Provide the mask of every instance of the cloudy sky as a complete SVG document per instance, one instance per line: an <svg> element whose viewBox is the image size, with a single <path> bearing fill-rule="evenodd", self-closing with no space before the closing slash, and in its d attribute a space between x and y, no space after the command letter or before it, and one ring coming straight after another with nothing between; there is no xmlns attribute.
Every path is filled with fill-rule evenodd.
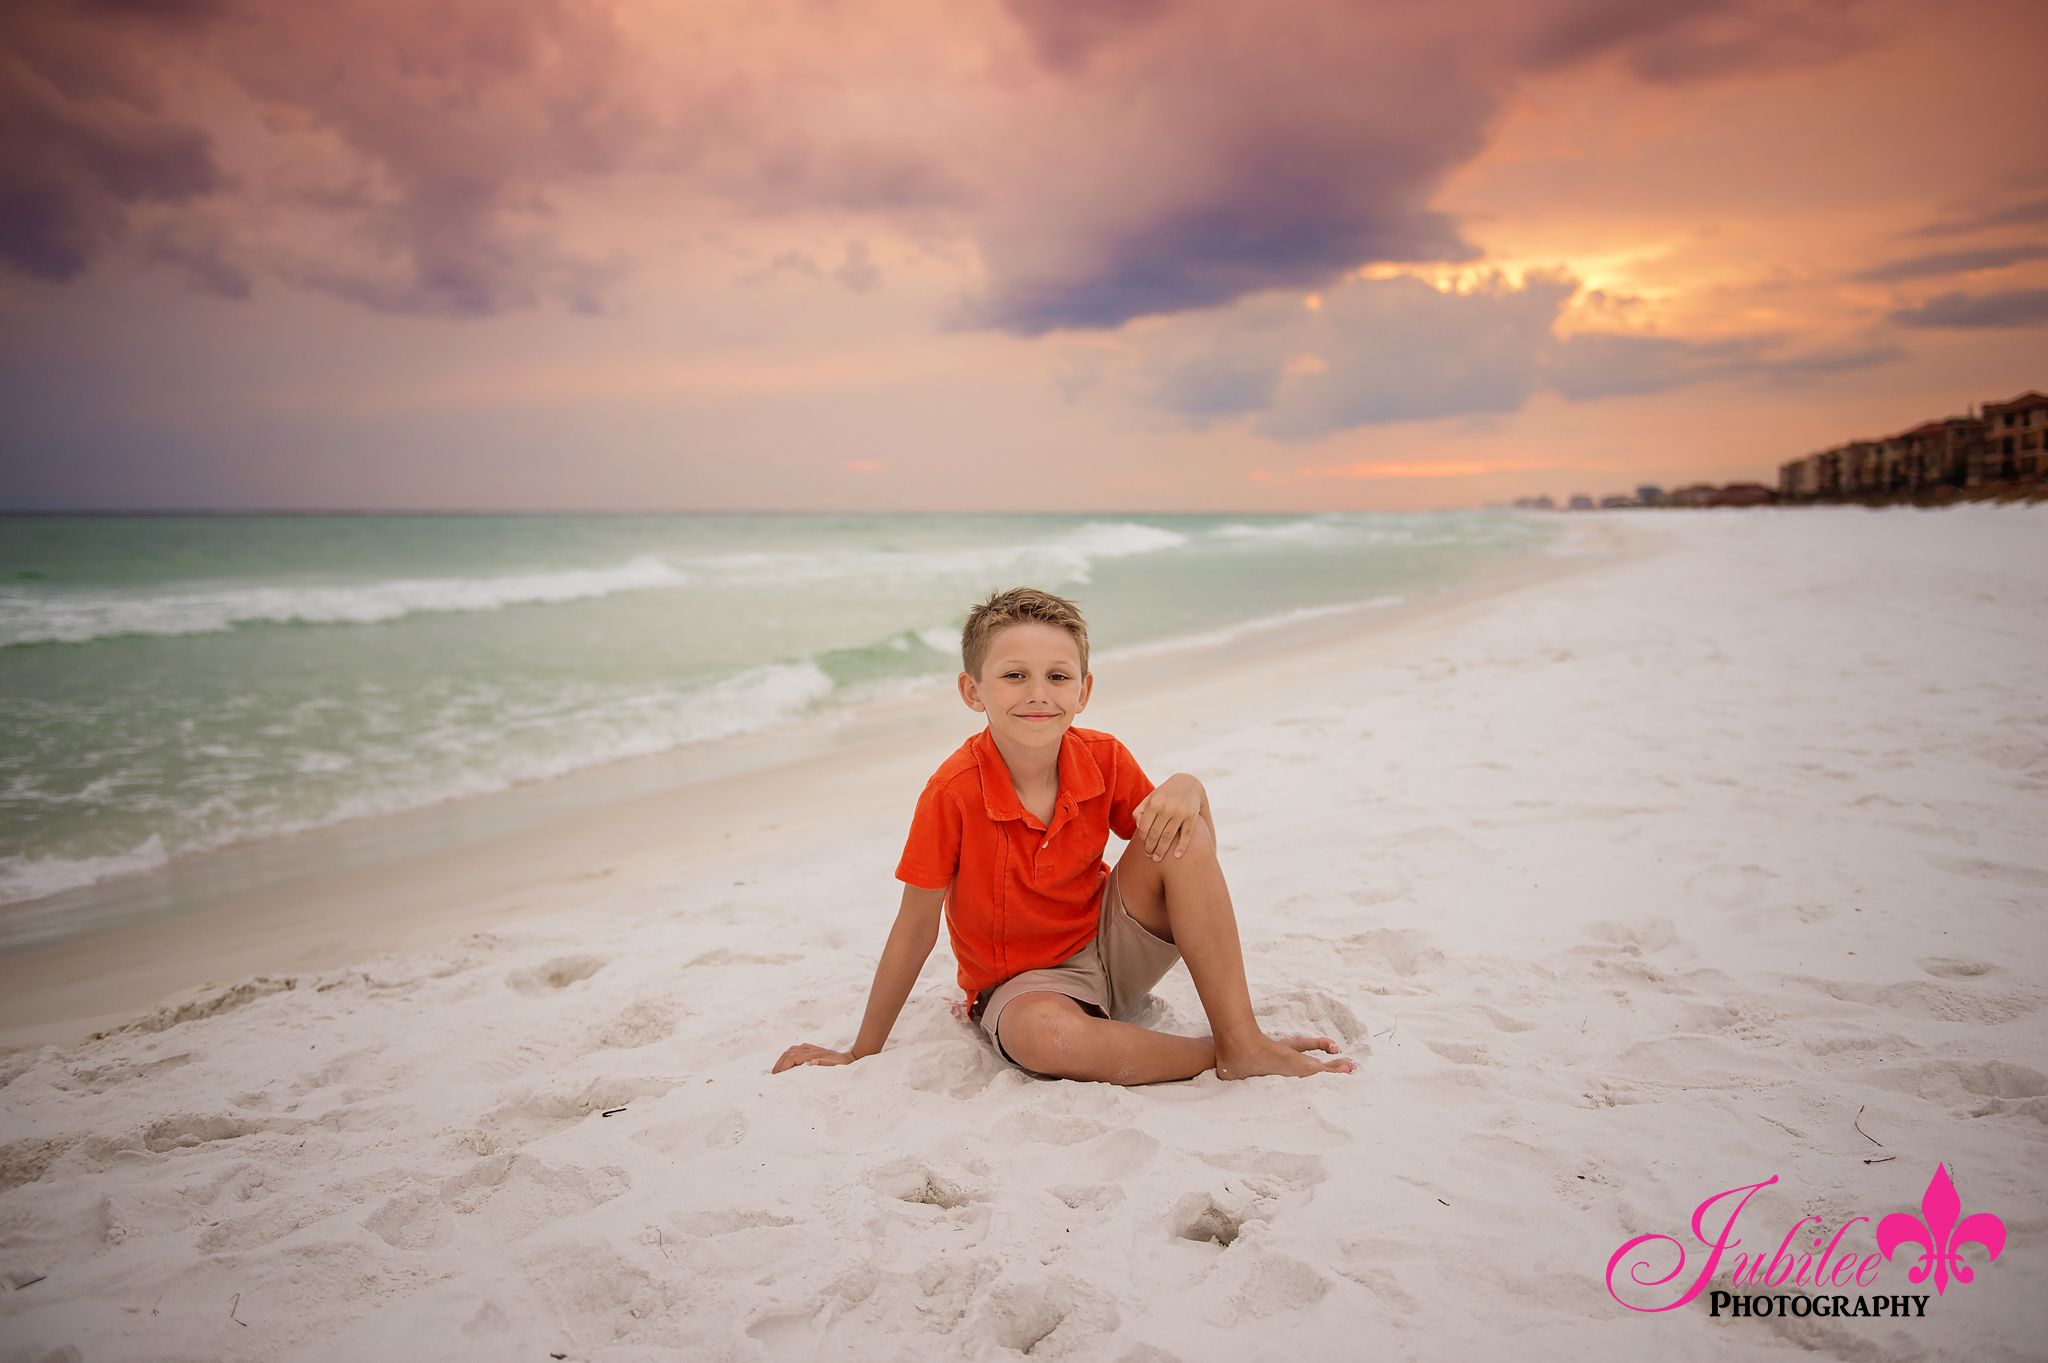
<svg viewBox="0 0 2048 1363"><path fill-rule="evenodd" d="M0 20L0 507L1412 509L1755 476L1806 450L2048 385L2048 9L2015 0L1450 0L321 0L22 0Z"/></svg>

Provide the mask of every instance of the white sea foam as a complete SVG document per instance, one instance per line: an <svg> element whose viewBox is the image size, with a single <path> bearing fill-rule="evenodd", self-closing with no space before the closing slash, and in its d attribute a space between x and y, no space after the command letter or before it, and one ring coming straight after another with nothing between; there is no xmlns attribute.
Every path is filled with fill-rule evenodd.
<svg viewBox="0 0 2048 1363"><path fill-rule="evenodd" d="M1115 523L1091 522L1052 542L1065 548L1094 557L1125 557L1179 547L1190 542L1186 535L1159 527L1127 522Z"/></svg>
<svg viewBox="0 0 2048 1363"><path fill-rule="evenodd" d="M1226 524L1210 532L1215 538L1229 540L1243 540L1270 543L1324 543L1333 536L1336 527L1329 518L1319 517L1270 525Z"/></svg>
<svg viewBox="0 0 2048 1363"><path fill-rule="evenodd" d="M0 904L19 902L48 896L108 879L153 870L165 864L169 858L160 835L152 834L146 841L128 852L96 857L74 858L20 855L0 857Z"/></svg>
<svg viewBox="0 0 2048 1363"><path fill-rule="evenodd" d="M1183 651L1215 647L1248 635L1316 619L1402 604L1405 598L1395 595L1386 595L1360 601L1307 607L1238 623L1224 629L1192 635L1174 636L1099 652L1097 660L1109 662L1126 661Z"/></svg>
<svg viewBox="0 0 2048 1363"><path fill-rule="evenodd" d="M560 603L688 582L688 576L649 554L612 568L562 570L482 578L398 579L358 584L252 587L153 593L87 592L47 593L10 589L0 591L0 646L52 642L76 643L116 635L182 635L226 632L243 623L372 624L416 613L446 613L494 610L514 605Z"/></svg>
<svg viewBox="0 0 2048 1363"><path fill-rule="evenodd" d="M1087 583L1096 561L1144 555L1186 546L1190 537L1171 530L1130 522L1092 522L1044 539L983 547L906 552L844 551L834 553L770 552L720 555L693 562L690 567L710 579L749 584L794 584L855 579L913 585L949 580L984 585L999 577L1029 577L1041 587Z"/></svg>

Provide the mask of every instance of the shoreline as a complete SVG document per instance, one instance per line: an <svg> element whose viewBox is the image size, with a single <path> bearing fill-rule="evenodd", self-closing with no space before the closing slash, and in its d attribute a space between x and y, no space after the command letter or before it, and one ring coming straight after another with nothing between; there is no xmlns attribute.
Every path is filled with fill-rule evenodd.
<svg viewBox="0 0 2048 1363"><path fill-rule="evenodd" d="M216 987L247 976L318 972L392 951L409 950L532 913L549 913L756 843L698 832L721 821L769 833L760 823L783 783L816 779L856 802L863 770L909 792L883 822L905 819L917 785L975 727L949 688L937 683L919 693L808 716L794 724L588 768L542 782L176 858L164 868L9 906L12 911L79 912L104 922L103 903L128 921L0 949L0 1055L106 1030L182 991ZM1227 627L1227 639L1131 645L1129 659L1103 654L1111 679L1083 721L1105 723L1133 705L1170 705L1173 694L1288 655L1352 646L1640 554L1657 538L1630 527L1585 525L1538 551L1482 565L1462 580L1392 604L1368 603L1299 620ZM1147 717L1132 713L1112 732L1143 732ZM892 771L903 760L923 774Z"/></svg>
<svg viewBox="0 0 2048 1363"><path fill-rule="evenodd" d="M752 728L630 756L589 755L565 770L483 783L458 772L441 783L447 794L418 793L419 802L302 822L279 815L270 820L284 827L252 830L165 853L157 836L135 846L67 861L62 856L13 858L11 894L36 886L30 897L0 901L0 957L185 913L292 884L497 837L579 809L803 759L881 734L908 731L930 722L934 694L952 695L949 675L891 682L803 711L779 714ZM1140 642L1103 653L1104 661L1129 663L1159 655L1205 654L1224 658L1243 635L1279 641L1370 615L1407 614L1398 595L1289 610ZM1540 547L1473 565L1446 581L1409 588L1422 603L1469 585L1541 572L1548 554ZM756 667L756 671L815 662L805 654ZM1549 527L1551 541L1570 540L1573 531ZM98 875L83 883L65 883L73 874Z"/></svg>

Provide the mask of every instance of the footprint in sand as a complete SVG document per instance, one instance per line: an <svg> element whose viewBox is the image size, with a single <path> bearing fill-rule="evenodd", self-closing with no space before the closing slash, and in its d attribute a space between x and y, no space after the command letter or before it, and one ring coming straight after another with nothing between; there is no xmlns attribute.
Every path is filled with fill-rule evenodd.
<svg viewBox="0 0 2048 1363"><path fill-rule="evenodd" d="M1420 930L1388 928L1349 935L1336 942L1336 948L1347 965L1357 964L1380 968L1405 980L1440 967L1447 961L1446 953L1434 945L1430 935Z"/></svg>
<svg viewBox="0 0 2048 1363"><path fill-rule="evenodd" d="M1980 978L1993 972L1997 968L1988 962L1957 958L1939 957L1924 959L1918 963L1925 972L1938 978L1963 980Z"/></svg>
<svg viewBox="0 0 2048 1363"><path fill-rule="evenodd" d="M1952 986L1917 979L1881 985L1850 981L1836 981L1805 977L1787 977L1787 982L1804 986L1838 1000L1878 1007L1906 1017L1983 1025L2002 1024L2040 1009L2045 996L2031 989L1994 990Z"/></svg>
<svg viewBox="0 0 2048 1363"><path fill-rule="evenodd" d="M578 1086L571 1076L533 1087L508 1090L497 1106L482 1116L463 1136L470 1146L486 1154L518 1147L564 1129L605 1110L627 1106L637 1099L662 1097L678 1086L678 1080L653 1077L619 1077L600 1075Z"/></svg>
<svg viewBox="0 0 2048 1363"><path fill-rule="evenodd" d="M1982 1107L1982 1100L2022 1101L2048 1097L2048 1076L2025 1066L2005 1061L1975 1063L1959 1060L1940 1060L1913 1066L1877 1065L1855 1076L1874 1087L1906 1093L1933 1103L1954 1107Z"/></svg>
<svg viewBox="0 0 2048 1363"><path fill-rule="evenodd" d="M990 1344L1036 1358L1057 1358L1083 1352L1091 1342L1116 1330L1122 1323L1108 1292L1073 1275L1059 1274L1045 1279L999 1282L989 1289L962 1332L963 1353L980 1352L974 1346Z"/></svg>
<svg viewBox="0 0 2048 1363"><path fill-rule="evenodd" d="M955 1210L986 1199L977 1182L961 1171L937 1169L913 1156L905 1156L872 1170L863 1181L881 1196L905 1203L926 1205L945 1210Z"/></svg>
<svg viewBox="0 0 2048 1363"><path fill-rule="evenodd" d="M1073 1211L1106 1211L1125 1202L1127 1198L1125 1191L1119 1184L1067 1183L1050 1187L1047 1191Z"/></svg>
<svg viewBox="0 0 2048 1363"><path fill-rule="evenodd" d="M1266 991L1255 1006L1255 1014L1262 1029L1270 1035L1292 1034L1329 1036L1339 1041L1353 1059L1362 1059L1370 1050L1359 1045L1366 1032L1365 1026L1347 1004L1324 991L1309 989Z"/></svg>
<svg viewBox="0 0 2048 1363"><path fill-rule="evenodd" d="M431 1189L416 1183L390 1196L363 1220L363 1227L396 1249L418 1252L438 1248L470 1225L492 1244L507 1244L570 1216L580 1214L627 1192L631 1182L621 1169L553 1166L523 1154L502 1154L483 1158Z"/></svg>
<svg viewBox="0 0 2048 1363"><path fill-rule="evenodd" d="M1188 1193L1176 1203L1169 1217L1173 1232L1180 1239L1198 1243L1209 1242L1226 1248L1236 1241L1246 1220L1268 1214L1274 1207L1273 1201L1227 1185L1220 1191Z"/></svg>
<svg viewBox="0 0 2048 1363"><path fill-rule="evenodd" d="M1493 1063L1486 1046L1480 1044L1430 1039L1425 1039L1425 1045L1433 1052L1445 1059L1460 1065L1487 1066Z"/></svg>
<svg viewBox="0 0 2048 1363"><path fill-rule="evenodd" d="M1168 1221L1178 1241L1219 1248L1209 1275L1210 1291L1199 1308L1205 1321L1228 1329L1245 1316L1261 1319L1312 1306L1326 1294L1331 1284L1316 1268L1267 1244L1270 1221L1281 1212L1283 1191L1300 1185L1274 1175L1250 1175L1211 1190L1186 1194L1173 1207Z"/></svg>
<svg viewBox="0 0 2048 1363"><path fill-rule="evenodd" d="M744 1141L750 1127L747 1117L737 1109L726 1108L714 1112L698 1114L678 1120L662 1122L634 1131L628 1139L680 1162L710 1150L729 1149Z"/></svg>
<svg viewBox="0 0 2048 1363"><path fill-rule="evenodd" d="M662 991L637 999L613 1015L611 1019L594 1029L589 1045L590 1050L613 1049L634 1049L666 1040L673 1034L677 1023L687 1010L682 995L671 991Z"/></svg>
<svg viewBox="0 0 2048 1363"><path fill-rule="evenodd" d="M547 996L593 976L609 963L604 960L590 955L571 955L552 959L538 966L511 971L505 976L506 984L516 992L529 997Z"/></svg>

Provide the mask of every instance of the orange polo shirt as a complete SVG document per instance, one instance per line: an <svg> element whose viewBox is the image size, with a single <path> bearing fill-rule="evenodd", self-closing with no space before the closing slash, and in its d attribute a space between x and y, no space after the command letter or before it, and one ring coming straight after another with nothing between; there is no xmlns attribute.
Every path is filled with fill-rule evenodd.
<svg viewBox="0 0 2048 1363"><path fill-rule="evenodd" d="M1022 807L1006 764L987 729L972 737L939 768L921 794L896 877L922 889L950 888L945 913L962 987L970 997L1027 970L1053 966L1076 953L1096 935L1101 887L1109 869L1102 857L1109 832L1127 841L1135 831L1134 809L1154 787L1119 740L1100 732L1072 727L1063 735L1058 760L1059 792L1050 828Z"/></svg>

